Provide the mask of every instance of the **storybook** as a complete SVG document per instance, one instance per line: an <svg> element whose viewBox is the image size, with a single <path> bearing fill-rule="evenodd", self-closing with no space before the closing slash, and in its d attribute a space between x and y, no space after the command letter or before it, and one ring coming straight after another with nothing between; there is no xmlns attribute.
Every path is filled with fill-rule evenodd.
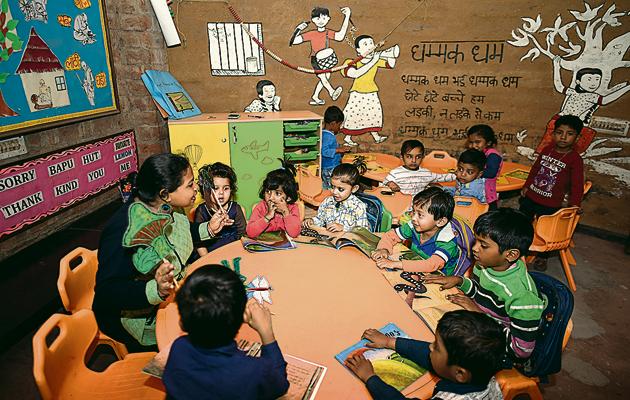
<svg viewBox="0 0 630 400"><path fill-rule="evenodd" d="M308 244L319 245L332 248L341 249L345 247L351 246L356 248L369 257L372 252L376 249L380 238L369 230L363 227L354 227L350 231L339 234L322 234L312 229L303 229L300 238L296 239L297 242Z"/></svg>
<svg viewBox="0 0 630 400"><path fill-rule="evenodd" d="M310 400L315 398L325 374L328 369L324 366L308 361L289 355L284 355L284 358L287 363L286 371L288 380L290 385L287 393L279 399L286 400Z"/></svg>
<svg viewBox="0 0 630 400"><path fill-rule="evenodd" d="M424 273L411 273L404 271L391 271L383 270L382 274L399 294L410 306L413 310L425 323L434 333L436 331L437 323L446 312L463 309L459 306L446 299L446 295L459 293L458 288L453 288L444 290L440 290L440 285L436 284L425 284L420 280Z"/></svg>
<svg viewBox="0 0 630 400"><path fill-rule="evenodd" d="M380 377L383 381L401 391L422 376L427 371L415 363L401 356L393 350L389 349L375 349L366 347L368 341L364 339L339 353L334 357L344 366L347 358L361 353L366 359L370 361L374 369L375 374ZM392 337L409 338L409 336L397 326L393 322L386 325L378 330L387 336Z"/></svg>
<svg viewBox="0 0 630 400"><path fill-rule="evenodd" d="M275 232L265 232L255 238L251 238L244 236L240 239L245 250L249 252L265 252L279 250L295 249L296 246L288 235L283 231L279 231Z"/></svg>

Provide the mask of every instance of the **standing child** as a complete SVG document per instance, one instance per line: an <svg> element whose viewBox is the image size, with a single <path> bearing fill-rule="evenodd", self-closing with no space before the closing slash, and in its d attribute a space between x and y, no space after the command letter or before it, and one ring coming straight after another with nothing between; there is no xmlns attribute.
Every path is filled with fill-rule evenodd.
<svg viewBox="0 0 630 400"><path fill-rule="evenodd" d="M286 372L286 363L273 333L270 310L254 301L248 303L244 286L236 273L222 265L207 265L199 268L188 277L176 295L181 327L187 334L176 339L172 344L163 377L163 382L170 399L199 399L206 398L229 399L275 399L287 392L289 385ZM244 321L260 334L262 345L260 358L250 357L238 349L234 339Z"/></svg>
<svg viewBox="0 0 630 400"><path fill-rule="evenodd" d="M298 199L298 185L295 179L295 173L293 167L288 164L283 164L283 168L271 171L267 175L259 192L259 196L262 200L255 206L253 210L246 228L247 236L254 238L264 232L285 231L289 236L296 237L300 234L301 226L301 220L298 207L295 203Z"/></svg>
<svg viewBox="0 0 630 400"><path fill-rule="evenodd" d="M468 149L461 153L458 162L456 173L457 178L455 187L444 187L444 190L454 196L462 196L475 197L482 203L486 203L486 188L485 179L481 177L483 173L486 162L486 157L483 152L473 149Z"/></svg>
<svg viewBox="0 0 630 400"><path fill-rule="evenodd" d="M573 148L579 133L583 126L582 121L577 116L565 115L558 118L555 122L555 129L552 136L553 143L543 149L534 163L521 193L521 199L520 210L532 219L536 216L554 214L562 205L565 195L569 193L568 206L580 206L583 194L584 177L583 170L583 161L581 157Z"/></svg>
<svg viewBox="0 0 630 400"><path fill-rule="evenodd" d="M331 179L332 185L332 196L327 197L320 205L318 209L317 216L304 220L303 225L306 229L315 226L325 227L330 232L339 232L348 231L357 226L369 228L366 205L357 197L353 194L359 189L359 183L360 175L358 170L354 164L343 163L334 168Z"/></svg>
<svg viewBox="0 0 630 400"><path fill-rule="evenodd" d="M482 215L475 221L474 228L476 239L472 252L477 263L470 278L455 276L446 277L424 276L424 282L441 284L443 290L457 286L465 293L448 296L450 300L468 310L486 313L502 324L508 341L507 354L515 361L521 361L530 357L534 349L541 317L546 305L539 295L535 283L527 271L526 265L520 258L526 254L533 239L533 228L528 218L518 211L506 208L500 208Z"/></svg>
<svg viewBox="0 0 630 400"><path fill-rule="evenodd" d="M205 201L195 209L194 222L209 222L209 231L213 237L209 240L203 242L197 249L198 255L203 256L215 249L237 240L244 234L247 225L245 217L239 204L231 200L237 189L236 183L238 178L232 168L219 162L204 166L198 170L200 190Z"/></svg>
<svg viewBox="0 0 630 400"><path fill-rule="evenodd" d="M445 313L438 323L434 342L430 343L412 339L389 337L374 329L369 329L364 332L362 337L369 341L366 346L372 348L386 348L394 350L402 356L429 370L440 378L435 387L431 399L490 400L499 400L503 398L499 385L493 376L501 370L505 346L505 336L497 323L487 316L464 310L458 310ZM378 400L392 400L407 399L398 390L387 384L375 374L373 365L360 353L346 360L346 366L364 382L373 399Z"/></svg>
<svg viewBox="0 0 630 400"><path fill-rule="evenodd" d="M414 195L425 189L430 183L451 181L456 179L455 174L436 174L420 166L424 157L425 149L421 141L415 140L407 140L402 143L400 157L403 162L402 166L392 169L382 183L395 192L399 191L404 194Z"/></svg>
<svg viewBox="0 0 630 400"><path fill-rule="evenodd" d="M324 189L331 189L331 178L333 169L341 163L341 153L345 153L351 150L339 148L335 136L340 130L344 120L344 115L340 108L336 106L331 106L326 109L324 116L324 126L322 132L321 157L322 179L322 185Z"/></svg>
<svg viewBox="0 0 630 400"><path fill-rule="evenodd" d="M372 257L379 268L386 268L401 269L414 272L429 272L440 270L446 275L452 275L456 269L460 251L459 247L456 242L455 233L450 222L453 216L454 206L454 199L450 194L437 187L430 187L415 195L413 199L413 213L410 221L384 234L377 246L377 250L372 253ZM411 240L411 250L421 256L423 260L389 260L394 245L406 240Z"/></svg>
<svg viewBox="0 0 630 400"><path fill-rule="evenodd" d="M474 149L482 151L486 157L485 168L481 177L485 179L485 195L486 201L489 205L491 210L498 208L498 194L496 188L496 182L501 170L503 160L501 155L496 149L497 139L493 129L487 125L481 124L470 127L467 133L468 137L468 147Z"/></svg>

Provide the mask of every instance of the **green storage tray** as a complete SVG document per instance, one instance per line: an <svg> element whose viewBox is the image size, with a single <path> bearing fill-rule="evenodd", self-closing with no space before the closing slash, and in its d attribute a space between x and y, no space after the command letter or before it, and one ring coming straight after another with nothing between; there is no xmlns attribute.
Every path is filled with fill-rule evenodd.
<svg viewBox="0 0 630 400"><path fill-rule="evenodd" d="M284 132L296 132L315 131L319 129L319 121L315 120L313 121L300 121L284 122Z"/></svg>
<svg viewBox="0 0 630 400"><path fill-rule="evenodd" d="M287 146L312 146L317 144L319 140L320 139L316 136L300 137L293 137L288 136L284 137L284 145Z"/></svg>
<svg viewBox="0 0 630 400"><path fill-rule="evenodd" d="M304 153L289 152L284 154L286 162L287 161L307 161L314 160L318 157L319 153L319 152L314 150Z"/></svg>

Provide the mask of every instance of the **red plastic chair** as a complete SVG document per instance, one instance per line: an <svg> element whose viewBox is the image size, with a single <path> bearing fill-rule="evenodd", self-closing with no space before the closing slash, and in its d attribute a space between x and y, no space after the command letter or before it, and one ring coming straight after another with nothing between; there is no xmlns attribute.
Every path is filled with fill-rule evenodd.
<svg viewBox="0 0 630 400"><path fill-rule="evenodd" d="M472 227L478 217L488 211L490 205L480 202L477 198L465 196L455 196L454 198L455 204L454 213L460 217L464 218L469 224Z"/></svg>
<svg viewBox="0 0 630 400"><path fill-rule="evenodd" d="M453 169L457 168L457 159L451 156L445 151L436 150L431 152L423 158L421 165L422 167L433 171L441 169L445 170Z"/></svg>
<svg viewBox="0 0 630 400"><path fill-rule="evenodd" d="M299 195L301 200L315 207L318 207L324 199L332 195L332 192L328 190L323 190L321 177L312 174L308 169L298 165L297 172L297 177L296 177L299 187Z"/></svg>

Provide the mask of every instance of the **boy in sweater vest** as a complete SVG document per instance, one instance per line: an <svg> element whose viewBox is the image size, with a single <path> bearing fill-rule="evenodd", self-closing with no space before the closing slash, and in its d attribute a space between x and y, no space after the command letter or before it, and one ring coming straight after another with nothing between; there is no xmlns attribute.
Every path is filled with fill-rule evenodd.
<svg viewBox="0 0 630 400"><path fill-rule="evenodd" d="M533 280L527 271L526 264L519 258L526 254L533 239L533 228L528 218L519 211L506 208L500 208L482 215L476 221L474 227L476 242L472 248L476 264L471 278L455 276L424 276L424 282L441 284L443 290L457 286L463 293L448 296L450 300L468 310L486 313L502 324L507 336L507 353L513 361L521 361L530 357L534 349L541 317L546 305L538 292Z"/></svg>

